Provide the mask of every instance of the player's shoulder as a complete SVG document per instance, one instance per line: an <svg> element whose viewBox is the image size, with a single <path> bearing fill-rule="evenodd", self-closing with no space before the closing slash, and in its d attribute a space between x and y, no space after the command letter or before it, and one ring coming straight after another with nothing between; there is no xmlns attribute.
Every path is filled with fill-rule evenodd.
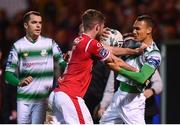
<svg viewBox="0 0 180 125"><path fill-rule="evenodd" d="M149 51L147 53L147 57L146 58L149 64L153 64L156 68L157 67L160 65L161 59L161 55L160 51L154 42L148 49Z"/></svg>
<svg viewBox="0 0 180 125"><path fill-rule="evenodd" d="M146 49L146 51L148 54L149 55L155 55L153 54L157 55L160 55L160 50L159 49L154 42L153 42L151 46Z"/></svg>
<svg viewBox="0 0 180 125"><path fill-rule="evenodd" d="M95 47L99 47L97 48L102 47L102 43L95 39L91 39L91 41L90 46Z"/></svg>
<svg viewBox="0 0 180 125"><path fill-rule="evenodd" d="M14 44L19 44L23 42L25 42L25 37L21 37L21 38L14 42Z"/></svg>
<svg viewBox="0 0 180 125"><path fill-rule="evenodd" d="M90 38L90 37L85 34L81 35L76 38L75 37L74 44L78 44L79 42L82 44L90 46L96 46L97 44L101 44L98 40ZM81 41L82 41L83 42L81 42Z"/></svg>
<svg viewBox="0 0 180 125"><path fill-rule="evenodd" d="M90 39L93 41L91 42L97 43L101 43L99 41L95 39Z"/></svg>
<svg viewBox="0 0 180 125"><path fill-rule="evenodd" d="M160 51L154 42L153 43L150 47L147 48L144 54L145 54L146 61L147 60L156 60L158 62L162 61L161 60L161 55Z"/></svg>
<svg viewBox="0 0 180 125"><path fill-rule="evenodd" d="M17 48L18 47L22 45L25 45L26 40L25 37L23 37L14 42L13 46Z"/></svg>
<svg viewBox="0 0 180 125"><path fill-rule="evenodd" d="M93 39L87 35L83 33L83 34L77 37L76 39L80 39L81 41L92 42L99 42L95 39Z"/></svg>
<svg viewBox="0 0 180 125"><path fill-rule="evenodd" d="M42 40L49 41L53 41L53 39L49 37L44 36L40 36L41 41Z"/></svg>
<svg viewBox="0 0 180 125"><path fill-rule="evenodd" d="M40 39L41 42L51 46L54 45L58 44L55 42L56 41L51 38L45 36L41 36Z"/></svg>

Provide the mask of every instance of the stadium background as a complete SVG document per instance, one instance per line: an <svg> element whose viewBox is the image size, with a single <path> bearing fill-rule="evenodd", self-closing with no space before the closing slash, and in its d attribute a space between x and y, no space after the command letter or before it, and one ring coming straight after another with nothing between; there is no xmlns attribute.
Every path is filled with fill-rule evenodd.
<svg viewBox="0 0 180 125"><path fill-rule="evenodd" d="M162 94L156 97L160 107L161 111L160 116L156 116L153 123L180 123L179 115L180 109L179 105L180 105L178 96L179 94L180 86L178 77L180 69L180 58L178 55L180 51L180 0L0 0L0 48L2 52L1 67L2 72L4 70L6 59L12 43L24 35L23 23L22 22L23 14L29 10L36 10L41 12L43 16L43 26L42 34L49 37L55 39L62 48L64 53L68 50L72 41L77 34L81 18L80 16L84 10L91 8L96 9L101 11L105 14L106 18L106 26L117 29L122 33L130 32L131 30L132 24L137 16L141 14L149 14L154 18L158 25L157 29L154 35L154 38L162 52L162 64L160 69L164 84L164 90ZM5 83L3 77L3 73L1 73L0 84L0 124L4 120L1 116L7 112L8 110L12 110L15 106L15 97L16 89L9 86L5 88ZM5 97L9 99L9 102L4 102Z"/></svg>

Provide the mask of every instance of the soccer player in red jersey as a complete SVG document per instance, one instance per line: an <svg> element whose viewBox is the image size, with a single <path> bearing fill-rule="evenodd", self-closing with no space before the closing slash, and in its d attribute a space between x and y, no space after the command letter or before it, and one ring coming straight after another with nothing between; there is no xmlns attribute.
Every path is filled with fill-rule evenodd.
<svg viewBox="0 0 180 125"><path fill-rule="evenodd" d="M90 114L87 107L84 102L83 97L86 92L91 80L93 63L95 63L95 60L101 60L105 62L105 63L114 62L119 62L119 66L123 67L129 70L137 70L125 63L121 60L122 59L117 58L106 49L104 48L100 42L95 39L100 36L102 34L104 26L105 19L102 13L96 10L90 9L86 11L85 11L82 16L82 22L84 30L84 33L80 35L74 40L74 44L68 65L62 78L58 83L59 84L57 88L55 88L52 103L53 112L56 117L57 121L62 124L93 124L93 122Z"/></svg>

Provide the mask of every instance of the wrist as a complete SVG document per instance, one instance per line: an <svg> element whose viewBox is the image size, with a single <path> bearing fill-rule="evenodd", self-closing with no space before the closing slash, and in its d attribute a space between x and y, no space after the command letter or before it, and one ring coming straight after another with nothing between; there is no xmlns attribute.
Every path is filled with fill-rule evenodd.
<svg viewBox="0 0 180 125"><path fill-rule="evenodd" d="M120 74L125 71L123 68L120 68L118 72L118 74Z"/></svg>
<svg viewBox="0 0 180 125"><path fill-rule="evenodd" d="M18 86L22 87L23 85L23 81L21 79L18 84Z"/></svg>

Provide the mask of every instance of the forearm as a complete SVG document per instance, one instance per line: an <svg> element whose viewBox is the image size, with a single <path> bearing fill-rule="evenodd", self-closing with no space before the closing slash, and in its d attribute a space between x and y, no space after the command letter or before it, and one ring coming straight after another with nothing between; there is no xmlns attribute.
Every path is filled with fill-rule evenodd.
<svg viewBox="0 0 180 125"><path fill-rule="evenodd" d="M105 91L104 89L103 97L100 103L101 107L105 108L106 109L110 103L114 94L114 71L111 70L109 76L106 86Z"/></svg>
<svg viewBox="0 0 180 125"><path fill-rule="evenodd" d="M110 67L109 68L117 72L121 69L119 68L123 68L130 71L137 71L137 69L123 61L122 59L115 56L111 53L109 57L107 57L109 58L105 60L106 64Z"/></svg>
<svg viewBox="0 0 180 125"><path fill-rule="evenodd" d="M123 68L130 71L137 71L137 69L130 65L120 58L119 58L115 56L114 55L113 60L116 60L114 62L119 66L121 67L119 68ZM118 69L118 71L119 71L119 70Z"/></svg>
<svg viewBox="0 0 180 125"><path fill-rule="evenodd" d="M119 70L119 74L120 74L134 81L135 81L140 84L144 84L146 80L148 80L153 73L154 73L155 69L146 64L143 64L145 65L141 68L140 72L136 72L128 71L127 70L122 68Z"/></svg>
<svg viewBox="0 0 180 125"><path fill-rule="evenodd" d="M59 61L59 65L63 71L66 67L67 65L67 62L63 60L60 62Z"/></svg>
<svg viewBox="0 0 180 125"><path fill-rule="evenodd" d="M154 89L155 93L156 94L160 94L161 93L163 89L163 85L161 84L152 84L151 88Z"/></svg>
<svg viewBox="0 0 180 125"><path fill-rule="evenodd" d="M135 49L125 48L115 47L111 47L111 50L114 55L119 56L130 55L134 55L138 53L139 52Z"/></svg>
<svg viewBox="0 0 180 125"><path fill-rule="evenodd" d="M17 86L19 85L20 81L14 74L13 72L5 71L5 79L8 83L12 85Z"/></svg>
<svg viewBox="0 0 180 125"><path fill-rule="evenodd" d="M163 85L162 80L158 71L156 70L154 74L152 76L150 80L152 84L151 87L153 90L154 88L155 94L160 94L161 93L163 89Z"/></svg>
<svg viewBox="0 0 180 125"><path fill-rule="evenodd" d="M132 66L128 64L123 61L123 63L122 61L120 67L125 69L126 70L130 71L137 72L138 70Z"/></svg>
<svg viewBox="0 0 180 125"><path fill-rule="evenodd" d="M104 97L100 103L101 107L105 108L106 109L108 107L112 100L114 93L115 92L110 92L112 93L105 93L104 95L105 99Z"/></svg>
<svg viewBox="0 0 180 125"><path fill-rule="evenodd" d="M54 54L55 59L58 63L62 70L64 70L66 68L67 64L67 63L60 54L56 54L55 56Z"/></svg>

